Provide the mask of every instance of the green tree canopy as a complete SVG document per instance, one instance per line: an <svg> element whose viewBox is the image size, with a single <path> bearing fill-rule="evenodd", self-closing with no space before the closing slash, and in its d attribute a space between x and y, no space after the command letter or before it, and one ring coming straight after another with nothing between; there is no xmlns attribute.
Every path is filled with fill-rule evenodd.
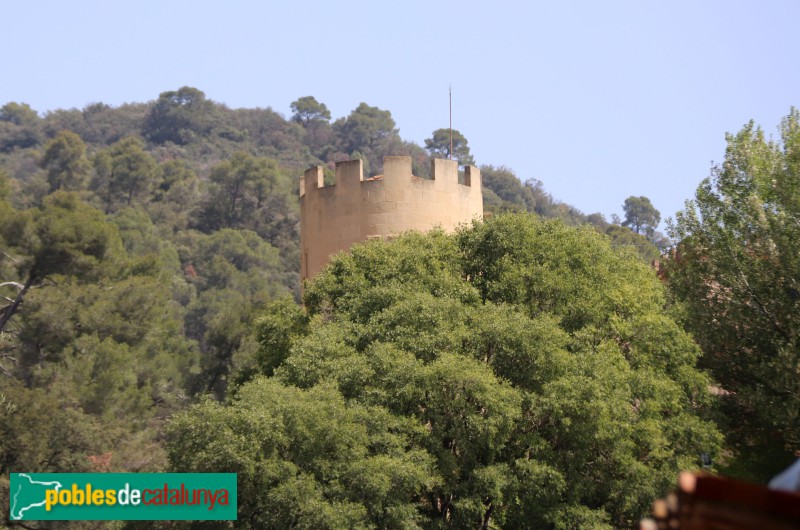
<svg viewBox="0 0 800 530"><path fill-rule="evenodd" d="M302 125L307 129L313 122L326 122L331 119L331 114L325 104L319 102L312 96L305 96L291 103L290 107L293 113L292 120Z"/></svg>
<svg viewBox="0 0 800 530"><path fill-rule="evenodd" d="M762 130L751 122L736 134L728 134L725 158L699 186L694 200L689 202L670 227L670 234L678 242L677 250L668 264L668 284L687 310L686 324L706 353L702 360L721 384L728 415L730 437L739 451L769 456L756 460L749 472L762 479L786 465L792 453L800 448L800 267L800 133L800 111L793 109L780 125L781 142L767 140Z"/></svg>
<svg viewBox="0 0 800 530"><path fill-rule="evenodd" d="M161 93L158 99L153 105L144 125L143 134L147 139L155 143L171 142L180 145L185 145L197 137L207 135L215 124L216 119L214 103L206 98L205 92L192 87L184 86L178 90Z"/></svg>
<svg viewBox="0 0 800 530"><path fill-rule="evenodd" d="M201 354L201 372L196 379L195 388L214 392L223 397L235 355L252 335L252 319L254 311L265 304L268 299L285 291L278 281L282 279L277 250L251 230L222 229L210 235L199 234L191 256L186 256L191 273L191 284L197 288L198 296L188 307L186 319L186 334L199 342Z"/></svg>
<svg viewBox="0 0 800 530"><path fill-rule="evenodd" d="M44 145L44 153L40 162L40 167L46 171L51 192L61 189L68 191L78 191L86 188L92 167L86 155L86 146L78 135L70 131L62 131Z"/></svg>
<svg viewBox="0 0 800 530"><path fill-rule="evenodd" d="M33 147L39 144L41 137L38 114L26 103L11 102L0 107L0 152L7 152L17 148L23 149Z"/></svg>
<svg viewBox="0 0 800 530"><path fill-rule="evenodd" d="M379 147L380 143L397 134L396 124L389 111L370 106L362 102L348 117L338 119L333 125L334 131L337 135L345 152L349 154L356 151L373 150Z"/></svg>
<svg viewBox="0 0 800 530"><path fill-rule="evenodd" d="M200 204L202 198L200 180L196 174L185 160L173 159L160 164L157 171L156 180L151 202L145 206L153 221L163 227L169 227L170 232L188 228L191 220L197 217Z"/></svg>
<svg viewBox="0 0 800 530"><path fill-rule="evenodd" d="M208 200L204 208L204 212L199 224L202 229L209 230L224 228L251 227L257 223L257 214L266 215L265 209L277 193L277 184L282 178L279 167L274 160L263 157L256 157L239 151L227 160L221 162L212 168L210 179L212 183Z"/></svg>
<svg viewBox="0 0 800 530"><path fill-rule="evenodd" d="M490 165L483 165L480 167L482 184L485 189L495 194L503 201L511 204L519 208L524 211L536 212L532 188L523 184L512 170L503 166L499 167L495 167Z"/></svg>
<svg viewBox="0 0 800 530"><path fill-rule="evenodd" d="M411 421L396 418L382 408L348 404L333 385L322 385L307 390L283 385L274 380L260 379L240 389L230 406L207 402L176 418L169 427L170 455L174 469L235 470L239 471L239 524L249 528L289 528L328 529L381 527L386 528L416 528L421 515L406 500L436 484L432 457L408 445L408 439L423 436L423 429ZM232 433L232 438L222 439L219 429Z"/></svg>
<svg viewBox="0 0 800 530"><path fill-rule="evenodd" d="M700 452L716 452L720 439L714 427L698 415L708 401L708 381L695 367L699 349L664 310L664 291L653 272L632 255L619 255L591 228L569 228L558 222L542 222L527 214L495 217L449 236L439 232L359 245L339 256L305 288L305 309L289 309L286 302L273 304L257 326L262 347L248 373L273 374L270 379L257 378L235 389L228 405L202 405L189 410L171 425L168 446L174 471L239 471L241 491L260 491L240 507L240 518L251 522L292 512L299 527L498 528L605 528L633 526L655 498L673 485L678 470L695 466ZM295 511L299 497L308 500L316 509Z"/></svg>
<svg viewBox="0 0 800 530"><path fill-rule="evenodd" d="M0 332L4 331L9 321L18 310L29 289L54 275L72 275L82 277L96 277L103 261L120 250L119 240L113 226L105 224L103 213L81 202L74 193L58 192L47 197L41 209L17 214L3 219L1 229L6 242L20 251L24 257L16 261L19 277L24 279L19 282L19 288L13 299L0 310Z"/></svg>
<svg viewBox="0 0 800 530"><path fill-rule="evenodd" d="M126 137L105 150L97 154L94 159L95 175L91 187L105 203L107 211L113 211L124 206L130 206L136 202L149 198L149 193L155 184L157 165L152 156L145 150L145 146L141 139L136 137Z"/></svg>
<svg viewBox="0 0 800 530"><path fill-rule="evenodd" d="M21 103L11 102L0 107L0 120L18 125L30 125L36 123L39 119L36 111L31 108L27 103Z"/></svg>
<svg viewBox="0 0 800 530"><path fill-rule="evenodd" d="M458 130L452 129L452 151L451 153L450 130L442 128L433 131L432 137L425 140L425 148L430 152L431 156L438 158L451 158L458 161L459 165L475 165L475 162L470 152L467 139Z"/></svg>
<svg viewBox="0 0 800 530"><path fill-rule="evenodd" d="M660 222L661 218L660 213L652 204L649 198L642 196L638 197L632 196L626 199L623 205L625 220L621 225L631 228L636 234L652 234L655 230Z"/></svg>

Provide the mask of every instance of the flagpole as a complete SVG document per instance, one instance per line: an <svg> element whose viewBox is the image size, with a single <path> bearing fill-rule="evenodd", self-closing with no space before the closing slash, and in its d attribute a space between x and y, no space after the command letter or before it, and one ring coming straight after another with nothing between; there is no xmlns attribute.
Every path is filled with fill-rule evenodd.
<svg viewBox="0 0 800 530"><path fill-rule="evenodd" d="M449 135L450 143L449 154L448 158L452 160L453 146L453 140L452 117L452 88L450 84L449 89Z"/></svg>

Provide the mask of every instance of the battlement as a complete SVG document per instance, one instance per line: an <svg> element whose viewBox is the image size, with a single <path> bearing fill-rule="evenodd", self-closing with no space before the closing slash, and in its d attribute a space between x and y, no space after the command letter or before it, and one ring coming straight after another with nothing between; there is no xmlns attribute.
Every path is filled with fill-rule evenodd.
<svg viewBox="0 0 800 530"><path fill-rule="evenodd" d="M412 174L411 158L407 156L386 156L384 160L384 174L370 178L364 179L362 161L357 159L335 163L335 184L324 186L323 166L315 166L307 170L300 181L300 197L304 197L306 191L313 192L320 189L337 189L336 193L351 193L356 183L360 184L377 181L383 181L385 187L396 189L405 188L414 178L418 181L433 183L429 187L442 189L456 185L472 187L474 182L477 187L481 187L479 170L472 166L465 166L464 183L458 183L458 166L455 161L440 159L431 159L431 179L422 179Z"/></svg>
<svg viewBox="0 0 800 530"><path fill-rule="evenodd" d="M431 179L423 179L413 175L411 158L407 156L390 156L384 158L384 174L364 180L362 160L353 160L336 163L336 184L324 186L323 167L317 165L307 170L300 181L301 225L301 279L311 278L326 265L331 255L348 249L355 243L377 237L388 237L411 230L426 231L436 227L452 232L458 225L482 218L483 212L480 170L471 166L465 167L464 183L459 183L458 163L450 160L436 159L431 160Z"/></svg>

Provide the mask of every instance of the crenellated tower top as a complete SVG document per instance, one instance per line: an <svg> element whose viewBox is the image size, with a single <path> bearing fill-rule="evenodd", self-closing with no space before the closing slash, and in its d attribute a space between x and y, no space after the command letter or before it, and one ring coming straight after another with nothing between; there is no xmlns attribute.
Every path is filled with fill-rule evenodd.
<svg viewBox="0 0 800 530"><path fill-rule="evenodd" d="M300 181L301 227L301 280L311 278L326 265L331 255L349 249L354 243L373 238L388 237L412 230L425 231L438 227L451 232L459 225L482 218L483 210L480 171L472 166L465 166L463 184L459 183L458 164L453 160L431 159L431 179L423 179L412 175L411 157L405 156L390 156L384 158L384 174L364 180L362 160L353 160L337 163L335 170L336 182L326 187L323 181L323 169L320 165L308 169Z"/></svg>

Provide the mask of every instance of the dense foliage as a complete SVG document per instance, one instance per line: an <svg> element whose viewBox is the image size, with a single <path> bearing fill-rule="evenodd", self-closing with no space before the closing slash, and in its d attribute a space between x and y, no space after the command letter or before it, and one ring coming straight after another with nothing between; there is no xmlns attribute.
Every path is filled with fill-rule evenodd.
<svg viewBox="0 0 800 530"><path fill-rule="evenodd" d="M664 290L650 269L631 254L618 254L593 230L570 228L559 222L542 222L527 214L497 217L451 235L409 235L395 241L364 244L339 257L305 289L305 310L286 302L275 303L258 323L260 350L245 380L225 404L206 402L178 415L169 427L168 448L172 469L204 471L235 470L244 491L255 492L240 508L241 519L254 526L312 528L604 528L633 526L655 497L673 485L677 471L696 466L701 452L717 452L721 438L713 425L702 417L709 400L708 379L695 368L699 350L664 308Z"/></svg>
<svg viewBox="0 0 800 530"><path fill-rule="evenodd" d="M586 215L570 205L555 200L544 190L542 182L532 178L523 183L509 168L486 165L480 166L483 187L484 209L489 215L497 213L527 211L545 218L557 218L573 226L589 224L610 238L614 247L633 250L644 260L650 262L660 257L659 247L667 244L666 238L657 232L652 233L654 237L649 239L622 225L620 219L609 223L601 213Z"/></svg>
<svg viewBox="0 0 800 530"><path fill-rule="evenodd" d="M648 234L653 233L660 221L660 213L652 204L648 197L641 196L639 197L631 196L624 201L623 208L625 220L621 225L629 227L638 234Z"/></svg>
<svg viewBox="0 0 800 530"><path fill-rule="evenodd" d="M725 161L704 184L669 234L681 245L667 269L670 300L644 263L657 258L669 241L655 231L659 215L646 197L628 197L625 220L584 213L551 197L537 179L520 180L508 167L481 165L488 221L449 237L438 233L361 246L339 259L308 288L300 308L297 178L309 165L322 164L330 182L336 161L360 157L369 176L381 173L383 155L410 155L415 174L428 179L431 156L449 156L449 135L439 128L423 146L402 139L390 111L361 103L349 115L333 119L326 105L307 95L292 102L288 119L269 108L230 109L188 86L148 102L50 111L41 115L22 102L0 106L0 504L6 503L8 471L97 471L232 470L240 472L240 527L487 527L598 528L630 526L656 496L673 484L677 469L695 466L699 452L715 453L721 439L706 419L710 402L722 402L720 424L728 436L728 470L764 479L798 447L797 266L798 114L794 110L782 127L782 142L769 142L752 124L730 139ZM466 137L454 130L453 157L472 164ZM714 384L694 366L697 360L715 376ZM699 343L705 355L676 323L676 317ZM707 396L709 383L720 399Z"/></svg>
<svg viewBox="0 0 800 530"><path fill-rule="evenodd" d="M764 480L787 465L800 444L800 223L800 113L794 108L782 123L780 142L765 139L764 133L751 122L736 134L728 135L725 159L699 187L696 196L677 217L671 233L680 242L668 268L669 283L676 296L687 307L686 324L706 353L703 360L721 386L720 392L728 421L725 428L732 446L743 456L731 471Z"/></svg>
<svg viewBox="0 0 800 530"><path fill-rule="evenodd" d="M433 132L431 138L425 140L425 146L432 156L439 158L446 158L456 160L460 166L469 165L475 165L474 159L470 153L470 149L468 145L468 141L460 131L440 128Z"/></svg>

